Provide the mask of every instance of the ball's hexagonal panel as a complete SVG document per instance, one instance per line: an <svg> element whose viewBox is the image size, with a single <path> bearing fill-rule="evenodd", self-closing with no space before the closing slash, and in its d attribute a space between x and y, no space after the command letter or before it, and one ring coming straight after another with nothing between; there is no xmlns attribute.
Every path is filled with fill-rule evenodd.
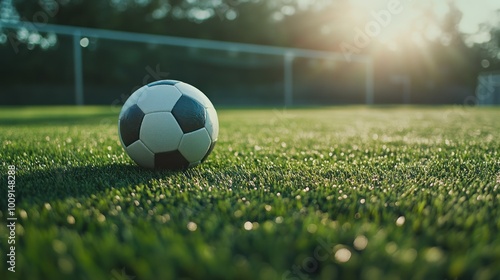
<svg viewBox="0 0 500 280"><path fill-rule="evenodd" d="M142 123L140 130L140 139L152 152L156 153L172 151L177 149L181 140L183 133L177 122L171 113L167 112L158 112L154 113L146 114Z"/></svg>
<svg viewBox="0 0 500 280"><path fill-rule="evenodd" d="M159 85L157 86L151 87L144 93L140 97L137 102L137 104L142 110L146 114L156 112L170 112L176 103L182 95L178 89L174 86L168 85Z"/></svg>
<svg viewBox="0 0 500 280"><path fill-rule="evenodd" d="M177 102L173 108L172 113L179 124L184 133L189 133L204 127L206 118L206 109L200 103L193 99L185 95L182 95Z"/></svg>
<svg viewBox="0 0 500 280"><path fill-rule="evenodd" d="M213 142L212 142L209 149L201 161L202 162L206 161L206 160L213 150L217 142L215 141Z"/></svg>
<svg viewBox="0 0 500 280"><path fill-rule="evenodd" d="M181 93L190 97L200 102L205 108L214 107L213 105L206 95L198 89L191 85L181 82L175 84L175 87L179 89Z"/></svg>
<svg viewBox="0 0 500 280"><path fill-rule="evenodd" d="M130 95L122 107L122 108L119 115L119 119L121 119L126 110L132 106L136 104L140 97L145 91L146 86L144 86L138 89Z"/></svg>
<svg viewBox="0 0 500 280"><path fill-rule="evenodd" d="M189 167L189 163L179 151L176 150L174 151L160 153L156 153L154 157L155 167L155 168L160 169L167 169L174 170L185 169Z"/></svg>
<svg viewBox="0 0 500 280"><path fill-rule="evenodd" d="M212 141L217 141L218 139L219 129L219 125L218 116L216 111L213 107L211 108L207 108L207 115L206 122L205 126L211 137Z"/></svg>
<svg viewBox="0 0 500 280"><path fill-rule="evenodd" d="M128 146L138 140L139 141L141 124L145 116L141 109L136 105L133 105L125 111L123 115L119 120L119 131L121 138L122 142L124 146Z"/></svg>
<svg viewBox="0 0 500 280"><path fill-rule="evenodd" d="M151 151L139 140L125 148L130 157L140 166L148 168L154 168L155 164L155 157L152 151Z"/></svg>
<svg viewBox="0 0 500 280"><path fill-rule="evenodd" d="M151 87L159 85L168 85L172 86L180 82L181 81L173 80L160 80L148 84L148 85L146 86Z"/></svg>
<svg viewBox="0 0 500 280"><path fill-rule="evenodd" d="M203 128L193 132L185 134L182 138L178 149L181 153L190 163L194 162L201 161L206 154L209 149L212 142L207 130Z"/></svg>

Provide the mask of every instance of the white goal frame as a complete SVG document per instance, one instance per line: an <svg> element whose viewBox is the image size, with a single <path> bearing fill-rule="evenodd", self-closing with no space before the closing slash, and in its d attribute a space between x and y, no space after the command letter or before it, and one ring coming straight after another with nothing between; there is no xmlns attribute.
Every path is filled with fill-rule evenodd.
<svg viewBox="0 0 500 280"><path fill-rule="evenodd" d="M280 47L250 44L219 41L148 34L79 27L30 22L24 21L15 22L9 21L0 21L0 30L4 28L14 29L18 30L23 29L31 31L44 32L51 32L57 34L71 36L73 37L73 52L75 84L75 103L78 105L84 105L84 99L83 88L82 53L80 43L82 37L98 38L112 40L131 42L147 43L172 46L185 47L192 47L204 49L233 51L255 54L273 55L283 57L284 76L283 80L284 86L283 98L284 106L288 107L293 105L293 63L295 58L328 59L339 61L365 63L366 78L365 83L365 103L369 105L374 103L374 77L373 62L371 56L354 54L350 56L350 60L347 61L343 53Z"/></svg>

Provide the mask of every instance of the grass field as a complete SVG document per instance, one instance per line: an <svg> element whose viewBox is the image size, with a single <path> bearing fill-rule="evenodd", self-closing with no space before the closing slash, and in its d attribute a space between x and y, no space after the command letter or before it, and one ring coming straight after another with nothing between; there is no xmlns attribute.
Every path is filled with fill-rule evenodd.
<svg viewBox="0 0 500 280"><path fill-rule="evenodd" d="M1 178L0 279L362 279L500 279L500 108L426 107L339 107L283 110L261 109L220 109L220 140L207 162L194 169L183 172L157 172L144 170L134 165L119 144L116 123L118 112L107 107L44 107L40 108L0 108ZM7 220L7 165L16 165L16 273L7 272L8 235Z"/></svg>

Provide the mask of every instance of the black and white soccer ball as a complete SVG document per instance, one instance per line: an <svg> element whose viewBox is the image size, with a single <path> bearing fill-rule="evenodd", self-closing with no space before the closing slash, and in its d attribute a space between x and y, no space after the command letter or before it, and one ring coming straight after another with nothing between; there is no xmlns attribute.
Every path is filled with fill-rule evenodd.
<svg viewBox="0 0 500 280"><path fill-rule="evenodd" d="M128 155L140 166L148 168L177 170L196 166L205 160L213 149L218 139L219 126L217 113L211 101L198 89L188 84L173 80L162 80L145 85L134 92L127 100L123 106L119 116L119 134L122 145Z"/></svg>

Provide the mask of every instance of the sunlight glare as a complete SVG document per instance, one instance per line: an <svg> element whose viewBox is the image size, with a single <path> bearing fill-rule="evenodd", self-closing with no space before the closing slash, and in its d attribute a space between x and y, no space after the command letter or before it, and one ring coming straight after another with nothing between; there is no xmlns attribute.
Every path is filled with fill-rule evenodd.
<svg viewBox="0 0 500 280"><path fill-rule="evenodd" d="M447 43L449 38L442 39L443 34L439 24L450 11L450 1L444 1L420 0L422 1L402 0L349 0L355 16L356 20L352 19L351 23L363 28L367 21L375 20L375 14L387 9L389 5L396 3L402 7L402 12L398 14L392 14L388 25L384 26L382 30L376 39L381 42L389 46L388 42L399 41L403 42L408 40L417 41L422 47L423 39L438 41L442 41L442 43ZM500 17L497 12L500 8L500 1L492 0L478 0L474 1L466 0L456 0L452 2L463 14L459 26L459 31L469 35L468 39L469 43L479 43L486 42L491 39L488 28L481 28L482 25L497 26L500 24ZM420 39L416 39L414 32L422 32Z"/></svg>

